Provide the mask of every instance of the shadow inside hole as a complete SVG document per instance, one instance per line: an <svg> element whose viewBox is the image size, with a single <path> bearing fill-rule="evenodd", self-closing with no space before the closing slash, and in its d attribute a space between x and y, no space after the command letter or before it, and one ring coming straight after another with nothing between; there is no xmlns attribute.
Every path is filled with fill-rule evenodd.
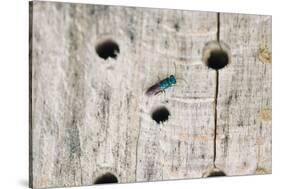
<svg viewBox="0 0 281 189"><path fill-rule="evenodd" d="M207 177L215 177L226 176L226 174L222 171L214 171L210 173Z"/></svg>
<svg viewBox="0 0 281 189"><path fill-rule="evenodd" d="M156 108L158 109L154 110L151 116L153 120L155 120L159 125L159 123L167 121L170 115L170 113L168 109L164 107L159 107L161 108Z"/></svg>
<svg viewBox="0 0 281 189"><path fill-rule="evenodd" d="M111 40L107 40L102 42L96 46L96 51L99 56L100 57L106 60L106 59L110 57L116 59L118 54L120 53L120 50L118 45L115 41Z"/></svg>
<svg viewBox="0 0 281 189"><path fill-rule="evenodd" d="M118 183L118 180L116 176L110 173L105 173L105 174L97 178L94 184L99 184L114 183Z"/></svg>
<svg viewBox="0 0 281 189"><path fill-rule="evenodd" d="M229 58L227 53L223 50L215 50L211 51L210 55L207 60L207 66L210 68L217 70L224 68L229 62Z"/></svg>

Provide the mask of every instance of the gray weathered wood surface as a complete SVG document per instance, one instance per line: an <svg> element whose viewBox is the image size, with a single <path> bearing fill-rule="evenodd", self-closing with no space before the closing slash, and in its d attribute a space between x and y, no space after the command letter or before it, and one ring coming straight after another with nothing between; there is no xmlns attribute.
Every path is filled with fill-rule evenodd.
<svg viewBox="0 0 281 189"><path fill-rule="evenodd" d="M118 177L118 183L205 177L214 170L220 170L229 175L271 173L271 17L250 15L224 14L190 11L73 4L34 1L31 10L31 20L30 95L31 111L30 134L30 185L35 188L49 187L91 185L103 174L109 172ZM218 72L208 68L202 61L203 48L207 42L217 40L218 35L231 48L231 63ZM167 90L165 94L149 97L144 94L147 88L173 73L178 79L178 84ZM121 50L116 59L111 58L104 60L96 52L96 46L108 39L114 40ZM151 114L156 108L165 106L170 112L169 120L159 125L151 118ZM218 85L218 94L215 93Z"/></svg>
<svg viewBox="0 0 281 189"><path fill-rule="evenodd" d="M219 83L217 125L217 150L216 165L220 168L224 170L227 175L237 175L256 174L271 173L271 110L272 102L271 93L272 89L271 80L271 16L246 15L232 14L220 14L220 39L229 45L232 53L231 58L232 62L228 67L219 71Z"/></svg>

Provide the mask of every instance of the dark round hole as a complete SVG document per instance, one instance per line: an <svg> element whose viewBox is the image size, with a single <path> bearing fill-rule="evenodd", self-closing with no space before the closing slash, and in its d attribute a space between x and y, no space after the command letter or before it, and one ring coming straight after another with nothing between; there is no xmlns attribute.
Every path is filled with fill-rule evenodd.
<svg viewBox="0 0 281 189"><path fill-rule="evenodd" d="M102 42L96 46L96 51L98 55L102 58L106 60L107 59L110 57L116 59L118 54L120 53L120 50L118 44L112 40L107 40Z"/></svg>
<svg viewBox="0 0 281 189"><path fill-rule="evenodd" d="M154 111L152 114L152 119L156 121L159 125L159 123L167 121L170 115L170 113L167 108L163 107L159 107L161 108L158 108L155 110Z"/></svg>
<svg viewBox="0 0 281 189"><path fill-rule="evenodd" d="M211 172L208 176L209 177L213 177L226 176L226 174L224 172L220 171L215 171Z"/></svg>
<svg viewBox="0 0 281 189"><path fill-rule="evenodd" d="M96 179L95 184L99 184L114 183L118 183L118 180L116 176L110 173L105 173L105 174L101 176Z"/></svg>
<svg viewBox="0 0 281 189"><path fill-rule="evenodd" d="M214 50L210 52L210 55L207 60L207 66L210 68L217 70L224 68L229 62L229 58L227 53L225 51L221 50Z"/></svg>

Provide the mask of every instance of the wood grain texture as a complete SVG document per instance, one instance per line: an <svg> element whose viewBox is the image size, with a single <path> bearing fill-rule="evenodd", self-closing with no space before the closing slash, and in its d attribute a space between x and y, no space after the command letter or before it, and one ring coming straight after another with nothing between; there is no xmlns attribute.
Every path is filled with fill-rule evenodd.
<svg viewBox="0 0 281 189"><path fill-rule="evenodd" d="M231 63L224 69L220 71L219 76L218 104L217 108L218 112L217 119L217 151L216 166L221 169L228 175L237 175L258 174L271 173L271 133L272 129L271 124L271 108L272 104L271 67L271 16L246 15L230 14L220 14L220 39L229 45L231 49Z"/></svg>
<svg viewBox="0 0 281 189"><path fill-rule="evenodd" d="M219 83L216 79L216 71L209 69L202 61L202 51L206 43L217 39L218 27L218 13L159 9L44 2L34 1L32 7L30 56L30 109L31 113L30 134L30 185L34 188L91 185L103 174L110 172L118 178L118 183L206 177L211 172L219 168L229 175L250 174L263 170L271 171L271 64L265 63L269 61L271 54L271 29L267 28L271 23L269 17L229 14L221 14L220 31L221 38L231 47L232 64L219 71ZM177 84L159 95L149 97L144 94L148 88L171 74L177 75ZM107 40L115 41L120 50L116 58L103 59L96 53L96 47ZM160 125L150 115L159 107L166 107L170 113L168 120ZM254 27L254 35L239 41L256 23L259 27ZM217 85L219 86L218 103L216 108L215 103ZM245 161L247 165L243 170L236 167ZM269 48L259 49L261 44L267 44ZM215 127L215 111L217 111L217 127ZM236 126L239 120L243 122L242 127ZM259 56L255 52L262 52Z"/></svg>

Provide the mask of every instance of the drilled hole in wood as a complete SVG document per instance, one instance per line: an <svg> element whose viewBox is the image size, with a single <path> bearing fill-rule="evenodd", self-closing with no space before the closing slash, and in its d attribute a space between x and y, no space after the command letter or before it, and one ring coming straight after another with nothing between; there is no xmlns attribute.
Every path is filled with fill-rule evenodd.
<svg viewBox="0 0 281 189"><path fill-rule="evenodd" d="M170 114L169 110L165 107L160 107L153 111L151 116L153 120L157 122L159 124L168 120L170 115Z"/></svg>
<svg viewBox="0 0 281 189"><path fill-rule="evenodd" d="M96 179L95 184L99 184L114 183L118 183L118 180L116 176L111 173L105 173L105 174L101 176Z"/></svg>
<svg viewBox="0 0 281 189"><path fill-rule="evenodd" d="M223 50L212 50L210 53L210 55L207 60L207 62L206 62L208 67L213 69L218 70L224 68L229 62L228 54Z"/></svg>
<svg viewBox="0 0 281 189"><path fill-rule="evenodd" d="M96 51L99 56L100 57L106 60L107 59L110 57L116 59L118 55L120 52L119 46L118 45L115 41L111 40L106 40L100 43L96 46Z"/></svg>
<svg viewBox="0 0 281 189"><path fill-rule="evenodd" d="M226 176L226 174L222 171L214 171L210 173L207 177L215 177Z"/></svg>
<svg viewBox="0 0 281 189"><path fill-rule="evenodd" d="M229 64L230 64L230 49L228 45L222 41L211 41L207 43L206 44L202 52L203 52L203 61L208 67L212 69L217 70L221 69L225 67Z"/></svg>

